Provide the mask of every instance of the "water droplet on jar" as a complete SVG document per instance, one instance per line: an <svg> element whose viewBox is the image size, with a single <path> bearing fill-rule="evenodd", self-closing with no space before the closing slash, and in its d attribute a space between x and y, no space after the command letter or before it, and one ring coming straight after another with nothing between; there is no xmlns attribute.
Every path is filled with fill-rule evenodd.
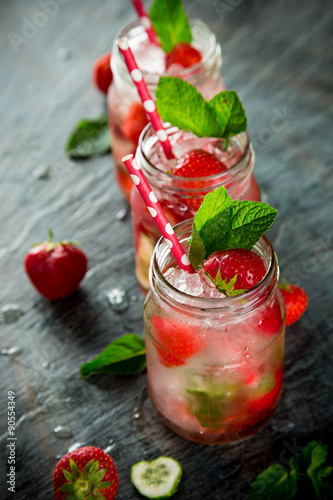
<svg viewBox="0 0 333 500"><path fill-rule="evenodd" d="M63 426L59 425L53 429L53 432L56 438L61 439L67 439L71 437L72 437L73 434L70 428L68 427Z"/></svg>
<svg viewBox="0 0 333 500"><path fill-rule="evenodd" d="M5 304L0 310L0 322L7 324L13 323L17 321L24 313L24 312L18 305L14 304Z"/></svg>
<svg viewBox="0 0 333 500"><path fill-rule="evenodd" d="M246 352L248 352L249 348L247 347L245 347L244 350Z"/></svg>
<svg viewBox="0 0 333 500"><path fill-rule="evenodd" d="M244 356L247 360L250 356L250 354L246 352L245 354L244 352Z"/></svg>
<svg viewBox="0 0 333 500"><path fill-rule="evenodd" d="M0 351L1 355L8 356L14 356L20 353L20 349L18 347L14 346L13 346L9 348L4 348Z"/></svg>
<svg viewBox="0 0 333 500"><path fill-rule="evenodd" d="M121 312L127 309L129 305L129 300L127 292L123 289L119 288L115 288L107 293L107 296L110 304L112 308L113 309L118 312Z"/></svg>
<svg viewBox="0 0 333 500"><path fill-rule="evenodd" d="M231 327L229 326L228 325L225 329L225 330L228 334L231 330Z"/></svg>
<svg viewBox="0 0 333 500"><path fill-rule="evenodd" d="M69 447L67 452L69 453L84 446L84 445L78 442L76 443L75 443Z"/></svg>

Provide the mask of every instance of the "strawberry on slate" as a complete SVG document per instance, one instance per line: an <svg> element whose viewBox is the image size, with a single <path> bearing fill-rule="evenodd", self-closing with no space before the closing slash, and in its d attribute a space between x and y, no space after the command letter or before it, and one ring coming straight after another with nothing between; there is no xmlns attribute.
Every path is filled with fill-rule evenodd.
<svg viewBox="0 0 333 500"><path fill-rule="evenodd" d="M178 161L176 167L172 173L177 176L189 178L194 178L210 176L218 174L226 170L228 168L212 154L202 150L196 149L184 154Z"/></svg>
<svg viewBox="0 0 333 500"><path fill-rule="evenodd" d="M253 287L262 280L266 273L266 269L262 258L256 253L250 250L244 249L230 249L213 253L207 260L204 265L205 272L216 282L219 287L227 292L231 293L236 290L246 290ZM232 287L230 291L228 288L228 283L235 279L235 283L232 282Z"/></svg>
<svg viewBox="0 0 333 500"><path fill-rule="evenodd" d="M181 42L174 46L174 47L170 53L166 57L166 68L168 68L173 64L178 64L186 68L193 66L199 63L202 59L201 53L190 44Z"/></svg>
<svg viewBox="0 0 333 500"><path fill-rule="evenodd" d="M204 339L199 335L197 331L183 323L180 323L176 320L165 320L160 316L154 316L151 321L152 323L152 336L155 341L154 344L157 350L160 361L165 367L172 367L186 364L187 360L199 352L203 347L204 343Z"/></svg>
<svg viewBox="0 0 333 500"><path fill-rule="evenodd" d="M308 298L306 292L302 288L297 285L283 282L279 284L279 288L282 294L285 303L286 311L286 326L290 326L298 320L306 310L308 303Z"/></svg>
<svg viewBox="0 0 333 500"><path fill-rule="evenodd" d="M131 103L131 104L123 121L121 126L123 134L127 139L135 144L138 144L139 138L142 130L148 123L147 115L141 102L135 101Z"/></svg>
<svg viewBox="0 0 333 500"><path fill-rule="evenodd" d="M24 261L25 270L32 283L41 295L52 301L72 295L77 289L87 270L87 259L83 251L75 246L77 242L62 241L58 242L53 242L53 234L49 229L49 240L33 247L26 255Z"/></svg>
<svg viewBox="0 0 333 500"><path fill-rule="evenodd" d="M63 456L57 464L53 474L53 481L55 500L65 500L69 498L73 500L92 500L96 499L105 500L113 500L116 496L119 483L117 470L113 461L104 451L96 447L91 446L87 446L75 450Z"/></svg>
<svg viewBox="0 0 333 500"><path fill-rule="evenodd" d="M92 78L93 82L97 89L106 94L110 85L112 81L113 77L110 65L111 53L112 52L108 52L96 60L93 65L92 74Z"/></svg>

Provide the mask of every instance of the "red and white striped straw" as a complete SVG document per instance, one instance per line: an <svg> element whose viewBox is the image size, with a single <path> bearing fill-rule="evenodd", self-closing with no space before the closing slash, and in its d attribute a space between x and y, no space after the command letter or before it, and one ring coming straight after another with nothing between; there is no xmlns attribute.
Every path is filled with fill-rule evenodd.
<svg viewBox="0 0 333 500"><path fill-rule="evenodd" d="M160 46L159 41L155 32L152 26L151 20L150 19L145 9L143 2L140 0L131 0L134 7L141 21L141 22L145 29L149 39L151 42L159 46Z"/></svg>
<svg viewBox="0 0 333 500"><path fill-rule="evenodd" d="M128 43L128 39L125 37L117 40L118 47L124 58L127 67L133 82L137 89L145 110L148 115L154 129L167 159L172 159L174 156L167 134L163 126L162 120L158 114L155 103L149 92L141 71L140 71Z"/></svg>
<svg viewBox="0 0 333 500"><path fill-rule="evenodd" d="M153 218L171 250L179 267L191 274L196 273L181 245L177 238L156 197L144 175L133 154L131 154L121 158L145 203L150 213Z"/></svg>

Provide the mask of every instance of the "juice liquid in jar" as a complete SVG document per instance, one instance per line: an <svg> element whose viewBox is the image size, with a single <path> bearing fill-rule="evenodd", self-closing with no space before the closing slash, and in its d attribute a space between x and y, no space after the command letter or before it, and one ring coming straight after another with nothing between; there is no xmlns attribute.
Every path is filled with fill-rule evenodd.
<svg viewBox="0 0 333 500"><path fill-rule="evenodd" d="M205 98L209 99L226 88L220 73L222 62L221 48L208 26L199 20L194 19L190 21L193 39L192 44L202 55L201 62L189 68L184 68L178 64L171 65L166 71L165 64L166 54L162 49L149 41L146 31L139 21L135 21L127 26L117 35L116 39L126 36L153 99L160 75L177 76L189 82L199 90ZM115 162L115 174L116 180L125 198L128 202L133 185L129 175L121 160L126 154L135 153L141 131L148 122L136 88L132 81L115 41L112 53L111 65L113 74L113 80L108 92L107 101L109 121L112 138L112 152Z"/></svg>
<svg viewBox="0 0 333 500"><path fill-rule="evenodd" d="M157 244L151 266L150 278L151 288L145 302L144 314L149 397L164 423L175 432L185 438L206 444L223 444L235 442L251 436L270 419L278 403L282 389L284 351L285 313L283 300L277 287L278 277L278 267L273 248L265 236L258 241L253 250L261 255L266 267L266 275L256 286L241 295L225 298L204 274L190 274L177 268L169 248L162 237ZM187 221L177 226L175 233L186 251L193 221Z"/></svg>
<svg viewBox="0 0 333 500"><path fill-rule="evenodd" d="M254 160L254 153L247 133L245 132L230 138L228 149L224 150L224 139L208 138L200 138L190 132L181 131L175 127L167 127L166 130L175 155L178 159L183 154L194 149L200 149L211 153L228 167L224 172L215 175L193 179L170 175L170 171L175 164L175 159L167 160L155 133L149 124L142 134L136 155L136 159L158 199L164 212L172 226L177 224L194 216L206 194L219 186L224 185L233 199L260 201L260 190L253 174ZM147 292L149 288L149 266L155 245L161 235L145 204L137 190L133 189L131 196L132 220L135 254L136 277L143 292Z"/></svg>

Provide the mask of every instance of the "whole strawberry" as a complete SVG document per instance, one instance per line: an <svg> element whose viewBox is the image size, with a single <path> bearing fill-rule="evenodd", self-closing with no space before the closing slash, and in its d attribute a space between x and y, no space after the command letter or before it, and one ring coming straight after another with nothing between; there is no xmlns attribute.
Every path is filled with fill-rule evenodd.
<svg viewBox="0 0 333 500"><path fill-rule="evenodd" d="M306 310L308 303L308 298L306 292L302 288L297 285L284 282L278 285L281 292L285 303L286 311L286 326L290 326L298 320Z"/></svg>
<svg viewBox="0 0 333 500"><path fill-rule="evenodd" d="M166 61L166 68L168 68L173 64L178 64L186 68L193 66L201 62L202 58L201 53L196 49L187 43L181 42L174 46L171 52L167 54Z"/></svg>
<svg viewBox="0 0 333 500"><path fill-rule="evenodd" d="M100 57L94 62L92 70L92 80L96 88L103 93L106 94L110 85L112 81L113 77L110 65L111 56L111 52L108 52Z"/></svg>
<svg viewBox="0 0 333 500"><path fill-rule="evenodd" d="M75 450L63 456L57 464L53 473L53 481L55 500L66 500L67 498L73 500L113 500L116 496L119 484L118 474L114 463L110 456L100 449L92 446L87 446Z"/></svg>
<svg viewBox="0 0 333 500"><path fill-rule="evenodd" d="M35 245L26 255L24 261L25 270L32 283L40 294L52 301L72 295L77 289L87 270L87 259L83 251L76 246L77 242L62 241L58 242L53 242L53 233L49 229L49 241Z"/></svg>

